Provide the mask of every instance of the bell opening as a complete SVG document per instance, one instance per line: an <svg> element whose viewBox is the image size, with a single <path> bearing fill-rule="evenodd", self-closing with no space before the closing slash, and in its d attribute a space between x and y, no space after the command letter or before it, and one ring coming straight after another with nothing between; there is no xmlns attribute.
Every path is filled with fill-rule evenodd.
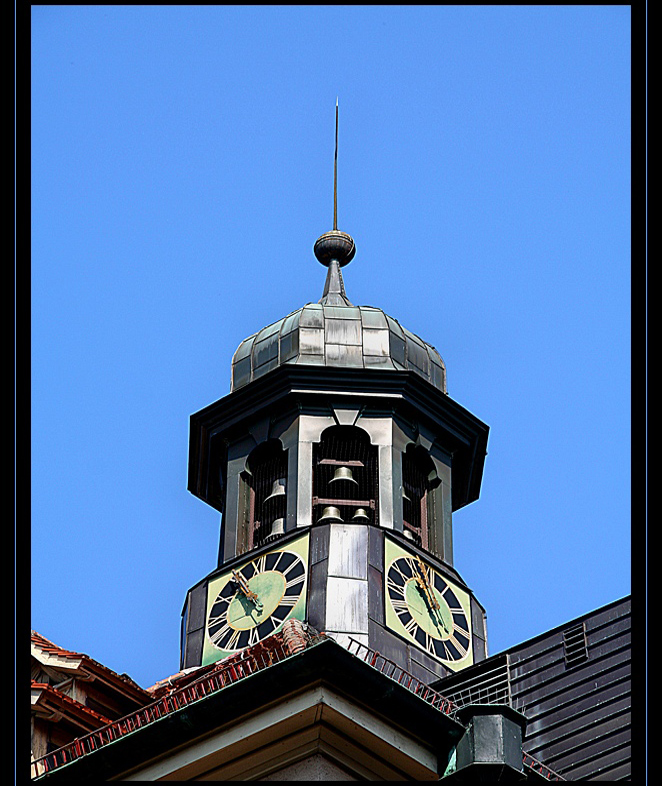
<svg viewBox="0 0 662 786"><path fill-rule="evenodd" d="M369 435L358 426L331 426L323 432L319 442L313 444L313 521L325 523L329 520L319 513L330 506L339 510L339 519L348 524L376 524L378 519L377 448L371 444ZM355 518L358 509L362 509L364 513Z"/></svg>

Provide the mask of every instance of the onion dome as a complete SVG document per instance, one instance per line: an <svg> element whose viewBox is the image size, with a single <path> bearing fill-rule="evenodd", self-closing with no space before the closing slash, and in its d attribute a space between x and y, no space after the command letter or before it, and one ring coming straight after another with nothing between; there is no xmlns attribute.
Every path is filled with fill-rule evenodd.
<svg viewBox="0 0 662 786"><path fill-rule="evenodd" d="M445 364L436 349L408 330L380 309L372 306L355 306L347 299L340 269L351 261L355 253L355 244L350 235L334 230L321 236L315 243L314 252L320 262L329 268L323 294L320 302L307 304L242 341L235 353L232 362L232 391L237 390L281 365L294 364L371 369L410 370L447 394Z"/></svg>
<svg viewBox="0 0 662 786"><path fill-rule="evenodd" d="M316 303L309 303L245 339L239 346L232 359L232 392L282 365L299 364L334 367L405 370L414 372L447 394L445 364L436 349L405 328L378 308L367 306L354 306L346 296L341 270L354 258L356 247L351 235L337 230L337 173L338 105L336 101L336 147L334 167L334 228L320 236L314 244L314 255L328 270L322 298Z"/></svg>
<svg viewBox="0 0 662 786"><path fill-rule="evenodd" d="M407 370L414 372L447 394L445 365L437 350L401 325L397 321L378 308L369 306L327 305L320 303L309 303L247 338L240 344L232 360L232 391L237 390L279 366L292 363L332 367Z"/></svg>

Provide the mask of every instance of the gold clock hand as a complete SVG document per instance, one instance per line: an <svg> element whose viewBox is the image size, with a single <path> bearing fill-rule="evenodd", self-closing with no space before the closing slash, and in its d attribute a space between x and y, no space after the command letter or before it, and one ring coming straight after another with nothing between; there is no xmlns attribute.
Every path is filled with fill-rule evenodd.
<svg viewBox="0 0 662 786"><path fill-rule="evenodd" d="M419 559L417 559L416 566L419 574L416 578L419 585L423 588L426 598L433 609L437 610L441 607L433 593L425 567Z"/></svg>
<svg viewBox="0 0 662 786"><path fill-rule="evenodd" d="M419 575L414 575L420 588L422 586L422 592L428 604L433 612L437 612L433 616L433 621L438 628L438 622L440 622L446 635L450 632L442 616L440 604L432 590L428 573L424 565L418 557L415 564Z"/></svg>
<svg viewBox="0 0 662 786"><path fill-rule="evenodd" d="M256 593L251 590L245 577L241 574L233 570L232 572L233 580L238 584L244 595L254 603L258 610L261 610L262 605Z"/></svg>

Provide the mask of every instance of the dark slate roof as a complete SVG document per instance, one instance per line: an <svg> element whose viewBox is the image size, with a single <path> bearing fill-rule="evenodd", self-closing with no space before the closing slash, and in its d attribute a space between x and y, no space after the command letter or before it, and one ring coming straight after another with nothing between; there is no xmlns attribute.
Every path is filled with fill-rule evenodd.
<svg viewBox="0 0 662 786"><path fill-rule="evenodd" d="M524 749L567 780L632 780L631 725L631 597L627 596L506 650L431 685L458 706L481 703L507 703L527 717Z"/></svg>
<svg viewBox="0 0 662 786"><path fill-rule="evenodd" d="M232 391L236 390L283 364L299 364L376 369L410 370L422 377L443 392L447 393L445 364L436 349L403 327L394 319L376 307L310 303L245 339L239 346L232 359Z"/></svg>

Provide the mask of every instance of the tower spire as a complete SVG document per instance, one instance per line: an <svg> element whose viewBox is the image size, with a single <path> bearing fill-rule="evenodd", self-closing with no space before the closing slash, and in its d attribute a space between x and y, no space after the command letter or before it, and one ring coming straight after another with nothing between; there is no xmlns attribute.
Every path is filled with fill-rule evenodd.
<svg viewBox="0 0 662 786"><path fill-rule="evenodd" d="M354 256L356 248L353 238L346 233L339 231L337 225L337 169L338 147L338 97L336 103L335 145L334 164L334 210L333 229L325 233L318 238L314 246L314 254L320 263L328 267L328 271L322 298L319 302L324 305L342 305L353 306L347 298L340 268L349 263Z"/></svg>
<svg viewBox="0 0 662 786"><path fill-rule="evenodd" d="M338 146L338 96L336 102L336 109L335 142L334 169L334 216L333 229L337 231L337 168Z"/></svg>

